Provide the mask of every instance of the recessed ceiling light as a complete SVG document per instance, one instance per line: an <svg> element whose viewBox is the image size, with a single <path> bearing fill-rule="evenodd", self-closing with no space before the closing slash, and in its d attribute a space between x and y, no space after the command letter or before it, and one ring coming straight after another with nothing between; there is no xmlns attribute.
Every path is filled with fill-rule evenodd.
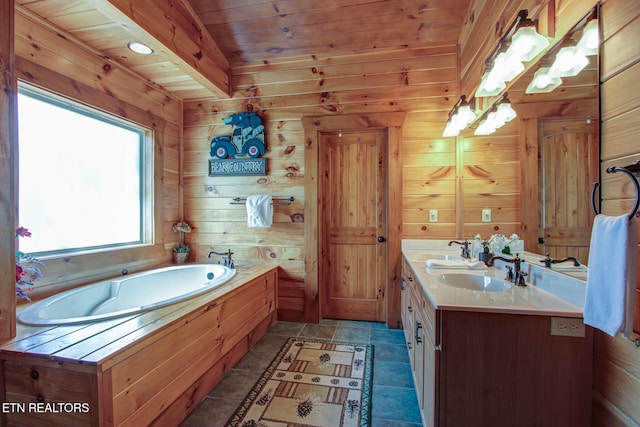
<svg viewBox="0 0 640 427"><path fill-rule="evenodd" d="M149 55L153 53L155 51L148 46L147 45L140 42L129 42L127 45L128 48L134 52L144 55Z"/></svg>

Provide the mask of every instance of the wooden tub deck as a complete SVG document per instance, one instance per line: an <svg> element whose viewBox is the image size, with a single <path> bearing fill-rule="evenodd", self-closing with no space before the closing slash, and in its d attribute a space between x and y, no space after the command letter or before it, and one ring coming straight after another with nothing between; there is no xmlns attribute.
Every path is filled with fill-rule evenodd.
<svg viewBox="0 0 640 427"><path fill-rule="evenodd" d="M217 289L195 298L153 310L123 317L89 324L38 327L18 325L18 336L0 346L0 384L3 401L12 404L2 412L2 425L62 425L66 426L157 425L177 425L262 336L276 319L277 267L253 266L240 269L230 282ZM72 406L72 402L86 404Z"/></svg>

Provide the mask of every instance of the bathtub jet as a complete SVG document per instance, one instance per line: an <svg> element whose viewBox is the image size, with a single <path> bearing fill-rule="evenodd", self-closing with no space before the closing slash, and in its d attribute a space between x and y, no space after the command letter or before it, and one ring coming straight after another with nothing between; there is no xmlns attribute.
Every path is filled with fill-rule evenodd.
<svg viewBox="0 0 640 427"><path fill-rule="evenodd" d="M166 306L218 289L235 275L236 270L218 264L191 264L187 265L165 267L98 282L60 293L27 306L18 316L18 321L23 324L33 326L64 325L95 322L129 315Z"/></svg>

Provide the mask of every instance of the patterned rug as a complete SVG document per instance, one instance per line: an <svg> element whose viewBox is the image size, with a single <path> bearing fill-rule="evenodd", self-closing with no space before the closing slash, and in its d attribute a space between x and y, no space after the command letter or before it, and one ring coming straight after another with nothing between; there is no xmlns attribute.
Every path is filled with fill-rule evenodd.
<svg viewBox="0 0 640 427"><path fill-rule="evenodd" d="M370 412L372 388L373 346L365 344L343 343L323 341L310 339L290 338L239 407L235 414L227 423L227 427L253 427L306 426L311 427L366 426L370 425Z"/></svg>

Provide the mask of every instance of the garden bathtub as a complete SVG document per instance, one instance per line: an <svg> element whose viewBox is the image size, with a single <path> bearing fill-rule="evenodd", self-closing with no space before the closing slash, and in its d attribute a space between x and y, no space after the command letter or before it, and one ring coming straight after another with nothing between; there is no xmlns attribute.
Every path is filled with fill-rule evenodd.
<svg viewBox="0 0 640 427"><path fill-rule="evenodd" d="M214 264L191 264L187 265L165 267L124 276L87 285L57 294L28 306L18 316L18 321L23 324L34 326L79 324L115 318L161 307L179 302L218 288L234 276L236 271L225 266Z"/></svg>

